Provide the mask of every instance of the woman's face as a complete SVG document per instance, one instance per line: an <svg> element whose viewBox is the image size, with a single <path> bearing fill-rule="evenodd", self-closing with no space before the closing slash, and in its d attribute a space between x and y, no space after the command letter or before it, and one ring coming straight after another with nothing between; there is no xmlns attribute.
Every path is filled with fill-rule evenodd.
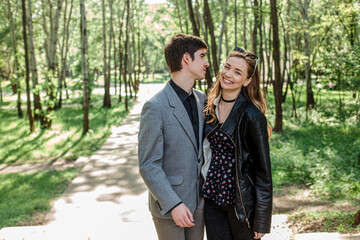
<svg viewBox="0 0 360 240"><path fill-rule="evenodd" d="M250 83L251 79L247 79L248 65L248 64L245 60L245 59L237 57L230 57L225 64L221 71L220 76L220 81L221 87L225 90L240 90L240 92L242 87L245 83L245 86Z"/></svg>

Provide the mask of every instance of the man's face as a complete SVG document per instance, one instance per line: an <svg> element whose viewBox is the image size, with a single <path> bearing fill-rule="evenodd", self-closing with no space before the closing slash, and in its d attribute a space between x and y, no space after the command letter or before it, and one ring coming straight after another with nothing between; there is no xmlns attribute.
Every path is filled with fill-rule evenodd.
<svg viewBox="0 0 360 240"><path fill-rule="evenodd" d="M191 60L189 64L189 70L192 74L194 76L195 80L201 80L205 78L206 70L207 66L208 68L210 64L206 61L206 55L207 51L205 48L197 50L194 54L194 60L190 59Z"/></svg>

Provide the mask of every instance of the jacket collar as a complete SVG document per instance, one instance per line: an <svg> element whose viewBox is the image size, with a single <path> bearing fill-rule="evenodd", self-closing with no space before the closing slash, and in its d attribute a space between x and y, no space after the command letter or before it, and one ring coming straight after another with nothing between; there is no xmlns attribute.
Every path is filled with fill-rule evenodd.
<svg viewBox="0 0 360 240"><path fill-rule="evenodd" d="M245 96L242 91L241 91L238 96L229 114L229 115L221 127L221 130L225 132L233 139L234 139L234 135L236 126L241 116L244 112L243 111L244 107L248 105L249 101ZM208 127L205 128L205 132L204 136L208 136L207 135L211 130L217 126L218 122L216 123L207 124ZM216 115L218 118L218 110L217 106L220 101L221 96L221 92L220 95L214 100L215 110ZM207 121L209 120L209 116L207 116Z"/></svg>
<svg viewBox="0 0 360 240"><path fill-rule="evenodd" d="M237 99L234 104L234 105L229 114L229 115L223 124L221 129L224 131L233 138L234 138L234 134L237 123L240 117L243 113L244 106L245 107L248 103L248 101L242 91L241 91Z"/></svg>

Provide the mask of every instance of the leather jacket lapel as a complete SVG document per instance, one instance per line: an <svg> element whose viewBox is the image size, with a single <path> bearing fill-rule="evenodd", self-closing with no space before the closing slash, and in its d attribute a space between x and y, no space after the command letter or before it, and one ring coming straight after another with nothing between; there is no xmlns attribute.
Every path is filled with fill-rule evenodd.
<svg viewBox="0 0 360 240"><path fill-rule="evenodd" d="M239 120L243 114L243 109L247 106L248 102L248 101L242 91L240 93L229 115L221 128L224 131L234 140L235 136L235 130Z"/></svg>

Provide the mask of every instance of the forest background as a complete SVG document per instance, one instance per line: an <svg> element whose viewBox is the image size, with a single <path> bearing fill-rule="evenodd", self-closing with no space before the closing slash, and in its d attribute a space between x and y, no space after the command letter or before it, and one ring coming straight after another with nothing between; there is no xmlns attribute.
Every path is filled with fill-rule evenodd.
<svg viewBox="0 0 360 240"><path fill-rule="evenodd" d="M270 140L275 196L275 213L289 214L294 232L318 231L360 232L360 227L355 225L354 215L360 208L360 119L359 104L360 82L360 53L359 34L360 1L354 0L172 0L164 1L118 0L87 1L83 0L1 0L0 11L0 169L27 164L53 164L60 161L67 163L91 154L99 148L109 135L112 127L120 125L136 98L140 84L164 82L171 78L163 56L163 47L173 34L181 32L201 36L209 45L208 59L211 65L204 80L195 86L206 92L212 85L227 55L237 45L259 56L259 68L262 80L262 89L268 103L267 118L274 131ZM49 170L32 173L6 173L0 175L0 227L30 224L41 220L41 213L49 210L51 201L60 195L78 172L78 168L69 167L58 171Z"/></svg>

